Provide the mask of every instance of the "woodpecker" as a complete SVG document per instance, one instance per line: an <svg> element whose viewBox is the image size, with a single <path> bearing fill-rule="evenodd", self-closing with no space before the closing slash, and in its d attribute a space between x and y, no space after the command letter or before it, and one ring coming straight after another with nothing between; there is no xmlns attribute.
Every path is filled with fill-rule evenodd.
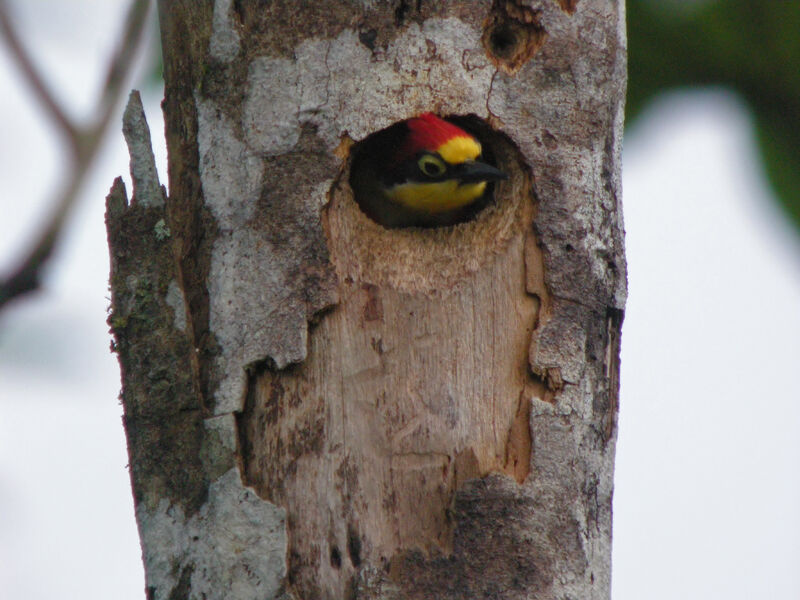
<svg viewBox="0 0 800 600"><path fill-rule="evenodd" d="M467 220L485 206L490 196L486 190L490 182L508 178L504 172L480 160L482 152L481 145L476 138L454 124L431 113L424 114L398 123L369 137L359 145L353 159L350 181L356 200L364 212L375 221L389 228L413 226L430 227L455 224Z"/></svg>

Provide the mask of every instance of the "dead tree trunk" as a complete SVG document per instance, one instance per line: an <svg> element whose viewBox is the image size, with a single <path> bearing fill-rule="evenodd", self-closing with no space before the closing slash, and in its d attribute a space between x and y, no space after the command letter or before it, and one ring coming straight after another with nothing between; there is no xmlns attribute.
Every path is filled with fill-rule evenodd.
<svg viewBox="0 0 800 600"><path fill-rule="evenodd" d="M108 225L112 259L113 327L123 373L123 397L133 485L150 598L251 598L340 599L609 598L610 586L611 498L617 406L619 338L626 284L619 179L625 71L623 2L612 0L551 0L427 3L326 0L310 3L217 0L209 4L161 1L170 197L159 189L142 112L133 96L124 124L131 150L134 193L129 204L119 181L108 198ZM353 144L392 123L426 111L462 119L510 178L495 187L494 202L471 221L450 227L385 229L360 212L347 181Z"/></svg>

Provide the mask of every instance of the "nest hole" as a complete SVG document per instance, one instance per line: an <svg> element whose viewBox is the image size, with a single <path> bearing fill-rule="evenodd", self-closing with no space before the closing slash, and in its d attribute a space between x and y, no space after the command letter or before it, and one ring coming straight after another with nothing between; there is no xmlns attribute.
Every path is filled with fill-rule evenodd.
<svg viewBox="0 0 800 600"><path fill-rule="evenodd" d="M480 154L463 163L456 165L447 163L434 151L415 151L406 155L403 149L410 136L406 120L397 122L386 128L373 133L352 147L349 182L357 204L370 219L387 228L419 227L426 228L451 226L472 220L494 200L495 179L490 177L484 182L473 185L471 180L442 195L441 200L421 201L425 194L436 194L436 187L451 185L459 178L458 170L474 165L498 168L489 128L478 117L450 115L442 120L454 125L474 138L480 145ZM480 185L485 186L476 197L460 200L459 194L465 197ZM397 193L400 197L393 200L388 198L387 193ZM415 206L411 201L417 202L418 196L420 204Z"/></svg>
<svg viewBox="0 0 800 600"><path fill-rule="evenodd" d="M476 115L447 115L445 119L473 136L481 145L481 161L504 172L509 178L487 184L483 198L459 213L449 215L454 220L444 223L432 223L395 226L381 224L369 213L374 209L364 197L370 190L363 183L363 169L369 168L375 157L394 141L401 121L374 133L351 145L342 143L344 164L340 176L330 189L329 202L322 215L331 257L341 281L354 286L366 284L385 285L412 292L440 290L450 288L470 273L474 272L507 246L510 240L530 227L535 212L532 174L522 155L510 138Z"/></svg>

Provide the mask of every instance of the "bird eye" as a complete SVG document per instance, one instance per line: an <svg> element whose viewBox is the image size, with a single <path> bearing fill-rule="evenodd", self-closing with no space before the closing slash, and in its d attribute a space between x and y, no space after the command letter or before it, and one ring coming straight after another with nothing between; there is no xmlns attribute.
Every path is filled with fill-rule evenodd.
<svg viewBox="0 0 800 600"><path fill-rule="evenodd" d="M446 167L443 161L439 158L429 154L424 154L418 161L418 165L423 174L430 177L437 177L442 175L446 172Z"/></svg>

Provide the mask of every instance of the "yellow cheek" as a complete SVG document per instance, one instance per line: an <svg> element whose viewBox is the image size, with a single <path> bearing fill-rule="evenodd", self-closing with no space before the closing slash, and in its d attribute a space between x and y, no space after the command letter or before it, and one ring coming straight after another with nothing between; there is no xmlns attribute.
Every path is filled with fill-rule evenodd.
<svg viewBox="0 0 800 600"><path fill-rule="evenodd" d="M430 213L439 213L453 210L468 205L482 196L487 184L483 182L458 185L454 179L435 183L408 183L395 186L387 191L387 196L392 201L413 210Z"/></svg>

